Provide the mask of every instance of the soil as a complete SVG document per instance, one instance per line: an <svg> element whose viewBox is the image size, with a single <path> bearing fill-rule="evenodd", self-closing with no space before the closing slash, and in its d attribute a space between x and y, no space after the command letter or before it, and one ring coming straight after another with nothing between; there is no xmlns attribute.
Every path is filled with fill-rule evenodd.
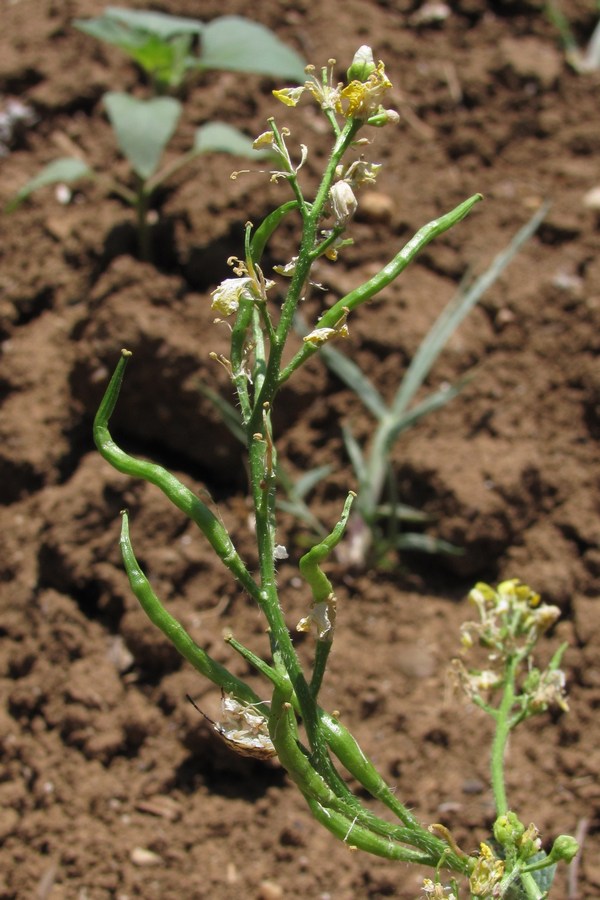
<svg viewBox="0 0 600 900"><path fill-rule="evenodd" d="M186 699L188 693L210 718L218 717L219 692L180 659L139 610L122 569L118 547L119 509L130 508L135 549L157 592L203 647L241 676L249 672L222 640L227 631L264 653L264 622L194 528L153 488L114 472L94 450L90 423L121 346L134 350L113 432L130 451L162 462L196 490L209 490L242 555L253 564L246 477L240 448L199 386L203 381L230 397L227 375L207 354L226 351L226 330L214 324L208 294L228 272L226 259L242 253L243 224L289 198L284 187L257 173L228 178L248 163L213 153L178 174L156 200L155 265L137 259L131 212L97 185L82 183L63 206L50 188L0 220L1 423L1 676L0 897L45 900L291 898L417 898L423 873L353 851L314 824L304 803L277 763L237 757ZM356 245L320 272L325 306L377 271L420 226L479 190L486 196L467 220L430 245L398 282L351 318L347 351L388 399L424 335L465 274L480 274L545 199L552 203L543 224L450 341L430 377L429 388L474 374L457 399L401 436L393 455L403 499L434 517L428 532L465 548L463 557L404 555L391 566L355 571L332 558L327 569L339 593L338 628L321 701L349 727L403 800L423 822L443 822L468 852L488 836L493 814L488 772L489 721L449 691L448 662L458 650L460 623L471 617L466 596L474 581L519 577L564 613L541 651L543 660L564 640L570 711L537 717L514 734L507 759L509 800L524 821L538 825L547 848L558 833L579 833L584 850L570 871L558 871L553 897L600 898L600 754L596 719L600 702L600 365L600 219L588 196L600 183L599 73L577 74L568 65L540 1L457 0L441 22L420 15L428 5L406 0L334 0L329 4L257 0L251 14L318 66L333 55L345 65L363 42L385 60L401 125L376 131L369 157L385 164L376 188L351 225ZM71 19L101 12L94 0L3 0L0 103L19 98L36 115L12 136L0 168L1 205L43 165L74 147L97 167L127 177L103 113L101 95L110 88L143 92L139 74L118 51L101 47L71 27ZM311 509L331 527L347 491L357 485L340 437L343 423L367 441L375 424L356 396L315 358L283 394L276 425L279 452L293 478L328 462L334 470L310 495ZM256 136L272 113L310 148L303 183L313 186L327 146L321 122L307 102L294 113L275 103L269 78L210 73L186 91L184 119L169 150L171 157L188 147L197 124L219 117ZM291 555L278 571L286 613L292 630L310 602L296 571L308 529L286 517L279 532ZM579 41L588 38L595 22L594 2L561 3ZM248 12L244 0L204 0L202 17ZM194 0L165 0L152 6L178 15L198 15ZM272 244L273 261L285 262L292 253L288 229ZM311 641L297 638L303 660L310 662ZM305 307L316 319L316 296Z"/></svg>

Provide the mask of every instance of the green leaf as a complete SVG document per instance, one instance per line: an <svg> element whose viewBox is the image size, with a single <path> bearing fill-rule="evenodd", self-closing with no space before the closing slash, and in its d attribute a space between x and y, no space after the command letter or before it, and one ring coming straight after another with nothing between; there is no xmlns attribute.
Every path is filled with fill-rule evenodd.
<svg viewBox="0 0 600 900"><path fill-rule="evenodd" d="M265 153L253 149L253 139L245 135L235 127L221 122L211 122L200 126L196 131L194 141L194 150L199 153L215 152L225 152L240 156L260 158Z"/></svg>
<svg viewBox="0 0 600 900"><path fill-rule="evenodd" d="M371 381L353 361L335 348L324 345L319 351L329 369L349 387L353 390L362 401L366 408L379 420L383 419L388 411L383 398Z"/></svg>
<svg viewBox="0 0 600 900"><path fill-rule="evenodd" d="M93 171L88 164L78 158L65 157L55 160L46 166L20 190L16 196L6 207L6 211L10 212L32 193L40 188L57 183L71 183L85 177L93 176Z"/></svg>
<svg viewBox="0 0 600 900"><path fill-rule="evenodd" d="M117 46L134 59L154 80L159 90L169 87L178 87L196 58L190 54L193 40L203 32L204 24L196 20L145 11L135 11L109 6L103 16L86 20L81 19L75 20L74 24L80 31L112 45Z"/></svg>
<svg viewBox="0 0 600 900"><path fill-rule="evenodd" d="M395 502L382 504L375 509L376 516L380 518L393 518L399 521L408 522L415 524L428 524L435 520L433 516L407 504Z"/></svg>
<svg viewBox="0 0 600 900"><path fill-rule="evenodd" d="M345 448L360 486L363 484L367 474L367 467L365 459L360 446L358 442L350 430L347 426L343 426L342 431Z"/></svg>
<svg viewBox="0 0 600 900"><path fill-rule="evenodd" d="M238 16L226 16L214 20L206 25L203 35L200 56L200 66L205 69L214 69L249 72L283 78L289 78L302 83L305 79L304 62L298 54L279 40L270 30L259 24Z"/></svg>
<svg viewBox="0 0 600 900"><path fill-rule="evenodd" d="M135 32L105 15L101 17L86 19L75 19L73 23L74 27L83 33L117 47L131 54L139 48L144 46L148 40L148 35L143 32Z"/></svg>
<svg viewBox="0 0 600 900"><path fill-rule="evenodd" d="M175 36L183 34L200 35L206 26L200 21L192 18L176 16L164 13L142 10L138 11L119 7L108 6L105 12L105 17L123 24L134 30L144 31L161 38L166 41Z"/></svg>
<svg viewBox="0 0 600 900"><path fill-rule="evenodd" d="M191 37L201 34L204 28L203 23L197 20L148 11L136 11L115 7L108 7L102 16L85 19L74 19L73 24L78 30L95 38L130 52L146 44L151 36L165 44L174 37L186 34Z"/></svg>
<svg viewBox="0 0 600 900"><path fill-rule="evenodd" d="M210 387L200 381L196 384L199 390L215 407L218 411L224 423L232 434L242 445L247 446L247 440L239 409Z"/></svg>
<svg viewBox="0 0 600 900"><path fill-rule="evenodd" d="M456 556L460 556L464 554L464 550L442 539L423 534L410 532L399 534L393 541L388 542L398 550L413 551L435 555L440 554L444 554Z"/></svg>
<svg viewBox="0 0 600 900"><path fill-rule="evenodd" d="M165 97L141 100L124 93L110 92L104 95L104 100L111 123L115 131L118 145L123 155L127 158L136 174L144 181L151 177L157 170L163 151L175 131L182 109L181 104L176 99Z"/></svg>
<svg viewBox="0 0 600 900"><path fill-rule="evenodd" d="M461 392L470 379L468 374L454 384L440 388L426 396L421 402L413 406L407 411L391 414L386 425L386 446L390 452L393 443L401 432L411 427L428 414L442 408Z"/></svg>
<svg viewBox="0 0 600 900"><path fill-rule="evenodd" d="M333 466L329 464L327 464L311 469L298 479L295 485L295 493L300 499L304 499L316 486L324 478L331 473Z"/></svg>

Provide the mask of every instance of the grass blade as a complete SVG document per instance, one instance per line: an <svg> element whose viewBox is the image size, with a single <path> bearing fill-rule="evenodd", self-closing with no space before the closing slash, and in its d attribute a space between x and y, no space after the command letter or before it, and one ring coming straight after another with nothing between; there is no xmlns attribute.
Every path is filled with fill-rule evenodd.
<svg viewBox="0 0 600 900"><path fill-rule="evenodd" d="M536 231L549 208L548 204L543 204L525 225L518 231L504 251L497 255L487 270L472 283L467 289L459 291L442 312L438 319L421 344L406 372L395 398L392 407L395 416L404 412L429 373L441 351L456 329L485 292L497 279L523 245Z"/></svg>

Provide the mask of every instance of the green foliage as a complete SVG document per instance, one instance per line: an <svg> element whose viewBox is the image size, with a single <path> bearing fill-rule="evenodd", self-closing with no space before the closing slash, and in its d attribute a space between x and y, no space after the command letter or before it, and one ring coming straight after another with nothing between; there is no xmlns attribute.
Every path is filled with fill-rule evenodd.
<svg viewBox="0 0 600 900"><path fill-rule="evenodd" d="M97 39L120 48L140 66L151 80L157 93L180 89L190 74L207 70L240 71L300 81L304 79L304 64L299 55L280 41L270 30L259 24L238 16L224 16L206 24L198 20L149 11L137 11L109 6L100 17L75 20L74 24L81 31Z"/></svg>
<svg viewBox="0 0 600 900"><path fill-rule="evenodd" d="M132 184L122 184L107 173L96 172L84 159L64 158L53 161L21 188L15 198L6 208L10 212L37 190L52 184L77 182L85 178L95 179L108 192L115 193L136 211L141 258L150 259L152 254L147 216L152 199L157 189L180 169L202 154L212 152L227 152L241 156L260 158L261 154L253 150L252 140L234 128L223 123L208 123L196 130L193 147L166 167L159 168L166 148L175 131L183 108L177 98L159 97L140 99L123 92L107 92L103 99L119 150L128 162L132 171Z"/></svg>
<svg viewBox="0 0 600 900"><path fill-rule="evenodd" d="M109 92L104 95L104 103L120 150L130 164L132 169L143 182L155 175L164 150L174 133L182 110L181 104L173 98L155 98L147 100L140 100L125 93Z"/></svg>
<svg viewBox="0 0 600 900"><path fill-rule="evenodd" d="M68 184L76 182L82 179L94 176L94 172L84 160L78 158L64 157L53 161L43 168L39 173L20 189L16 196L6 207L5 212L11 212L32 193L41 188L55 184L63 183Z"/></svg>
<svg viewBox="0 0 600 900"><path fill-rule="evenodd" d="M427 415L440 409L456 396L470 380L470 376L464 377L455 384L434 390L420 400L416 398L446 344L460 324L539 226L547 211L548 206L542 206L513 238L506 249L495 258L488 269L468 286L463 286L445 308L422 342L402 378L392 402L388 405L372 382L353 360L330 345L323 346L320 353L329 369L355 393L376 420L377 426L368 447L361 447L347 425L343 427L344 443L358 482L358 498L354 512L353 544L346 551L348 562L360 567L373 560L381 562L389 550L415 550L428 553L461 553L460 549L442 540L406 530L406 523L427 520L414 509L400 502L391 457L394 444L401 435Z"/></svg>
<svg viewBox="0 0 600 900"><path fill-rule="evenodd" d="M303 62L297 54L278 40L272 32L260 25L236 16L223 17L207 24L195 20L154 12L108 7L102 16L88 20L75 20L75 26L87 34L123 49L145 70L152 80L156 93L161 94L172 88L180 88L187 72L211 69L251 72L273 76L303 78ZM160 96L143 99L121 92L109 91L102 98L120 151L130 164L133 184L120 184L107 173L98 173L82 158L64 158L52 161L20 189L5 211L11 212L38 189L57 183L73 184L84 178L93 178L109 192L115 193L135 210L140 252L143 259L151 259L152 251L148 212L155 192L166 180L200 154L211 152L223 152L256 159L270 155L262 151L255 151L251 140L234 126L220 122L205 123L196 130L193 145L186 153L161 170L161 160L180 119L183 107L176 98ZM201 37L201 50L199 54L192 53L193 44Z"/></svg>
<svg viewBox="0 0 600 900"><path fill-rule="evenodd" d="M309 149L291 154L287 145L288 129L280 131L274 119L255 143L277 154L277 168L271 175L284 180L294 196L256 227L247 223L242 257L229 260L234 272L212 292L212 310L231 321L230 356L210 354L228 371L240 416L231 422L247 449L257 564L251 571L218 513L162 466L130 455L113 441L109 428L131 352L123 350L94 421L94 439L99 452L118 471L152 483L197 525L218 558L263 613L269 645L260 657L229 634L227 642L261 678L270 700L261 700L251 687L204 651L163 606L134 556L126 510L122 516L121 551L132 590L149 618L199 672L224 690L223 711L234 711L239 729L215 728L240 755L277 756L317 821L348 845L385 858L428 866L435 870L436 883L425 879L422 890L430 896L450 896L438 879L444 869L468 881L471 900L504 896L519 883L527 900L543 900L537 870L572 858L577 846L564 840L545 858L536 857L542 843L534 826L523 827L508 809L504 781L504 750L509 732L520 722L555 703L565 709L564 676L559 667L564 648L560 647L544 670L533 667L532 652L538 638L554 623L559 610L541 604L539 596L515 579L493 588L481 583L470 593L481 620L464 626L463 645L471 650L478 640L489 656L485 671L456 664L457 676L472 700L493 718L496 730L492 751L491 775L499 821L495 830L503 853L484 843L471 856L461 850L445 825L424 826L394 792L337 717L320 706L320 692L341 609L325 567L348 527L354 492L347 494L338 522L297 563L311 600L296 630L313 634L313 660L306 666L294 647L278 589L277 565L288 553L279 542L277 494L280 481L273 419L282 386L324 344L348 334L347 322L353 310L374 297L405 270L425 245L462 221L482 198L477 193L421 228L379 272L323 313L295 353L285 353L295 317L316 261L325 257L333 260L350 243L344 236L358 202L353 192L374 181L379 167L361 158L350 162L361 129L397 121L381 104L390 86L382 63L374 66L369 48L361 48L355 60L363 79L336 85L331 65L317 76L310 74L304 86L274 92L284 104L294 107L305 91L313 97L330 127L332 148L316 191L308 196L298 174ZM300 219L297 251L273 271L290 279L283 300L270 301L276 283L261 269L264 249L275 231L292 213ZM416 415L407 405L457 321L450 315L450 324L440 326L431 353L410 376L414 386L394 402L394 414ZM394 817L393 822L373 812L348 785L340 766ZM373 411L391 419L375 392L365 389ZM394 440L399 426L394 419L384 432ZM449 886L457 897L456 877Z"/></svg>

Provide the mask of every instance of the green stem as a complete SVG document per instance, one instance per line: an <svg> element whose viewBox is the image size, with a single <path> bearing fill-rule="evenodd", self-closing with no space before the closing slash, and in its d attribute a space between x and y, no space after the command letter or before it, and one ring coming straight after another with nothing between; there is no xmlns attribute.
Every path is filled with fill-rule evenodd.
<svg viewBox="0 0 600 900"><path fill-rule="evenodd" d="M137 191L135 206L137 225L139 250L141 260L145 262L151 261L152 257L151 234L148 218L150 199L150 193L146 191L145 187L141 179Z"/></svg>
<svg viewBox="0 0 600 900"><path fill-rule="evenodd" d="M336 141L326 169L313 204L310 208L306 205L303 217L303 229L298 258L294 274L282 308L279 322L271 345L265 380L256 402L251 426L253 431L258 430L260 411L264 402L271 403L282 380L280 373L282 356L302 291L308 278L313 261L312 253L316 244L318 226L335 176L336 168L360 127L361 123L349 119Z"/></svg>
<svg viewBox="0 0 600 900"><path fill-rule="evenodd" d="M507 742L512 727L511 714L515 700L515 682L516 672L519 661L518 656L514 655L508 659L506 666L503 694L495 715L495 733L491 753L491 778L496 810L496 816L506 815L508 811L508 806L504 776L504 761Z"/></svg>

